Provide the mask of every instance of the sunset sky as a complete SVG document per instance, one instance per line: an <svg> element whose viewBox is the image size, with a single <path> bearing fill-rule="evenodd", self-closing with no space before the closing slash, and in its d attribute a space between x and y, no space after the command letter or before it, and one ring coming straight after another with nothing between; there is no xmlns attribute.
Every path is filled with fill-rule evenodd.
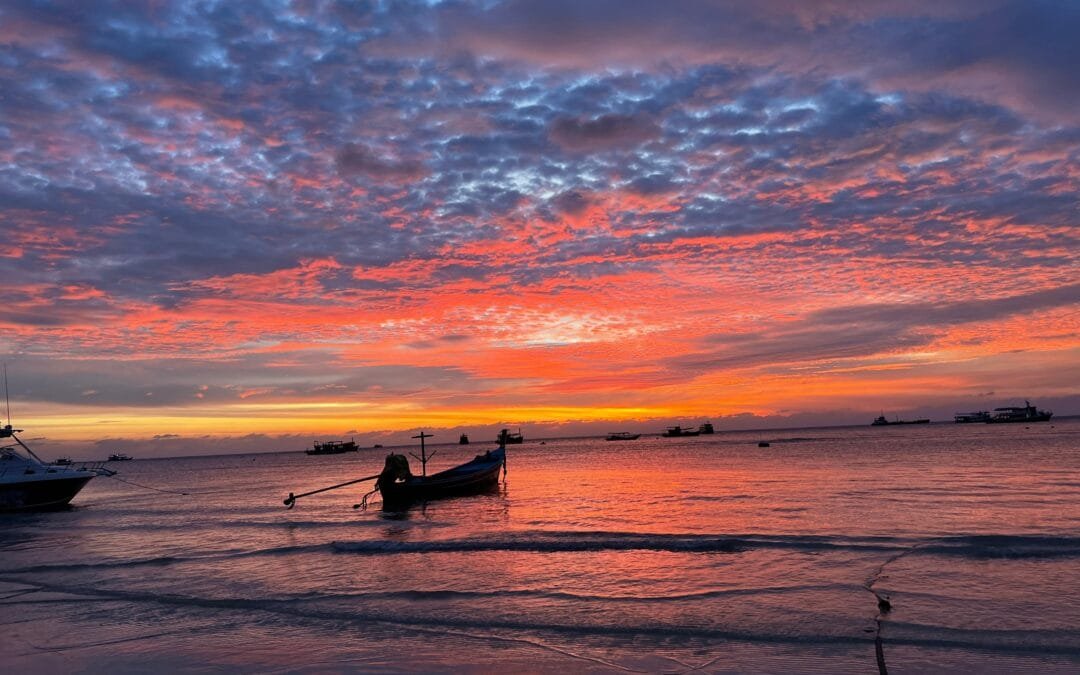
<svg viewBox="0 0 1080 675"><path fill-rule="evenodd" d="M394 442L423 427L449 441L463 430L489 440L505 425L536 438L711 421L720 428L866 423L879 414L950 419L953 412L1032 402L1059 415L1080 414L1080 2L1030 0L708 1L601 0L369 2L7 2L0 6L1 359L7 364L13 421L32 438L165 454L223 448L302 449L314 438Z"/></svg>

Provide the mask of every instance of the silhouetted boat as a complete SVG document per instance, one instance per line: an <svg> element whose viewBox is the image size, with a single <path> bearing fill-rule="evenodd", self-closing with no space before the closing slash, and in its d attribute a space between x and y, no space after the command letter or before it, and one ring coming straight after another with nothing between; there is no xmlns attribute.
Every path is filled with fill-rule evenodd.
<svg viewBox="0 0 1080 675"><path fill-rule="evenodd" d="M73 464L72 460L67 457L61 457L53 462L54 465L61 466L69 466Z"/></svg>
<svg viewBox="0 0 1080 675"><path fill-rule="evenodd" d="M0 447L0 511L40 509L67 505L91 479L100 475L112 475L116 473L103 467L101 462L81 464L77 466L45 463L15 435L20 432L8 424L0 429L0 438L11 438L17 444Z"/></svg>
<svg viewBox="0 0 1080 675"><path fill-rule="evenodd" d="M497 438L497 442L502 446L509 444L522 444L524 440L519 428L518 432L511 432L507 429L503 428L500 432Z"/></svg>
<svg viewBox="0 0 1080 675"><path fill-rule="evenodd" d="M309 455L319 455L340 454L348 452L357 452L359 448L353 439L349 441L342 441L314 442L313 448L305 451Z"/></svg>
<svg viewBox="0 0 1080 675"><path fill-rule="evenodd" d="M700 430L696 430L684 429L680 426L670 426L661 435L664 437L688 437L700 435Z"/></svg>
<svg viewBox="0 0 1080 675"><path fill-rule="evenodd" d="M974 411L976 412L960 413L956 413L954 416L954 423L982 423L990 420L990 413L987 411Z"/></svg>
<svg viewBox="0 0 1080 675"><path fill-rule="evenodd" d="M109 454L108 461L129 461L133 459L132 457L122 453Z"/></svg>
<svg viewBox="0 0 1080 675"><path fill-rule="evenodd" d="M874 419L874 421L870 424L873 426L898 425L929 424L930 420L928 419L905 420L901 420L898 418L894 420L889 420L883 415Z"/></svg>
<svg viewBox="0 0 1080 675"><path fill-rule="evenodd" d="M708 422L701 424L698 431L702 435L711 435L715 433L714 428L712 424Z"/></svg>
<svg viewBox="0 0 1080 675"><path fill-rule="evenodd" d="M411 474L407 458L403 455L391 454L387 456L384 468L377 481L376 488L382 495L383 507L391 509L406 506L415 502L484 493L494 490L498 486L499 472L505 467L505 447L500 447L480 455L462 465L428 476L416 476Z"/></svg>
<svg viewBox="0 0 1080 675"><path fill-rule="evenodd" d="M469 444L469 439L467 435L467 434L462 433L460 437L459 442L460 445L464 445Z"/></svg>
<svg viewBox="0 0 1080 675"><path fill-rule="evenodd" d="M613 432L608 434L606 438L607 441L636 440L642 435L629 432Z"/></svg>
<svg viewBox="0 0 1080 675"><path fill-rule="evenodd" d="M995 408L989 419L985 420L988 423L1013 423L1046 421L1050 420L1053 414L1052 412L1038 409L1025 400L1025 407L1007 407Z"/></svg>

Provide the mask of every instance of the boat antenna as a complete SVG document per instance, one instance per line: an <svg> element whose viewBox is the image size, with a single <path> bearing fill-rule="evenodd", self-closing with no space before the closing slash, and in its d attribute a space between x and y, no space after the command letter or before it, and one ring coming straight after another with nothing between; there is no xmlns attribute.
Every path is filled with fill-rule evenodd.
<svg viewBox="0 0 1080 675"><path fill-rule="evenodd" d="M417 436L413 436L414 439L420 439L421 443L421 456L417 457L414 453L408 453L415 458L421 461L422 467L422 476L426 477L426 464L430 457L426 455L424 439L434 436L431 434L427 434L421 430L421 433ZM431 457L435 455L437 451L433 451Z"/></svg>
<svg viewBox="0 0 1080 675"><path fill-rule="evenodd" d="M6 416L7 424L11 425L10 406L10 399L9 394L6 361L3 364L3 374L5 395L6 407Z"/></svg>

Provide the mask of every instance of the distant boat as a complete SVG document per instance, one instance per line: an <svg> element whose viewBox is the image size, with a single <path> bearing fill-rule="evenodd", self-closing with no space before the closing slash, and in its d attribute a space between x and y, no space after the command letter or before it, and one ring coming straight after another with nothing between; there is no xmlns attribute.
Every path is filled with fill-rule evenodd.
<svg viewBox="0 0 1080 675"><path fill-rule="evenodd" d="M607 435L606 440L611 441L636 440L642 435L629 432L612 432Z"/></svg>
<svg viewBox="0 0 1080 675"><path fill-rule="evenodd" d="M110 476L117 472L104 468L102 462L80 464L77 468L56 463L50 464L43 461L15 435L21 432L8 424L0 428L0 438L14 440L16 444L0 447L0 511L10 511L61 507L69 503L91 479L97 476Z"/></svg>
<svg viewBox="0 0 1080 675"><path fill-rule="evenodd" d="M467 435L467 434L462 433L460 437L459 442L460 445L464 445L469 444L469 439Z"/></svg>
<svg viewBox="0 0 1080 675"><path fill-rule="evenodd" d="M511 432L507 429L503 428L500 432L497 438L497 442L501 445L514 444L522 444L524 440L519 428L518 432Z"/></svg>
<svg viewBox="0 0 1080 675"><path fill-rule="evenodd" d="M357 452L359 448L353 439L349 441L343 441L313 442L313 448L305 451L309 455L319 455L340 454L348 452Z"/></svg>
<svg viewBox="0 0 1080 675"><path fill-rule="evenodd" d="M699 430L684 429L680 426L670 426L661 435L664 437L684 437L699 436L702 432Z"/></svg>
<svg viewBox="0 0 1080 675"><path fill-rule="evenodd" d="M1052 412L1038 409L1025 400L1025 407L1007 407L995 408L992 415L984 422L991 423L1011 423L1030 422L1049 421L1053 414Z"/></svg>
<svg viewBox="0 0 1080 675"><path fill-rule="evenodd" d="M61 466L69 466L73 464L72 460L67 457L61 457L53 462L54 465Z"/></svg>
<svg viewBox="0 0 1080 675"><path fill-rule="evenodd" d="M974 411L976 412L958 413L954 414L954 423L981 423L990 421L990 412L986 411Z"/></svg>
<svg viewBox="0 0 1080 675"><path fill-rule="evenodd" d="M129 461L133 459L131 456L121 453L109 454L108 461Z"/></svg>
<svg viewBox="0 0 1080 675"><path fill-rule="evenodd" d="M930 420L928 419L905 420L901 420L898 418L894 420L889 420L883 415L882 415L874 419L870 426L901 425L924 424L929 424Z"/></svg>
<svg viewBox="0 0 1080 675"><path fill-rule="evenodd" d="M711 435L715 433L714 428L712 424L708 422L701 424L699 428L699 433L702 435Z"/></svg>

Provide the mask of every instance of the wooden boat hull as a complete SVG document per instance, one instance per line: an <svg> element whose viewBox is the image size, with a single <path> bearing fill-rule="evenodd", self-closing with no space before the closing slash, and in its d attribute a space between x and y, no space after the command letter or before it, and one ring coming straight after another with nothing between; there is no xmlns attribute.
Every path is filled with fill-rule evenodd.
<svg viewBox="0 0 1080 675"><path fill-rule="evenodd" d="M505 464L505 450L500 448L478 456L466 464L426 477L414 476L403 481L380 483L379 489L382 496L384 510L408 505L416 502L490 492L498 488L499 474Z"/></svg>

